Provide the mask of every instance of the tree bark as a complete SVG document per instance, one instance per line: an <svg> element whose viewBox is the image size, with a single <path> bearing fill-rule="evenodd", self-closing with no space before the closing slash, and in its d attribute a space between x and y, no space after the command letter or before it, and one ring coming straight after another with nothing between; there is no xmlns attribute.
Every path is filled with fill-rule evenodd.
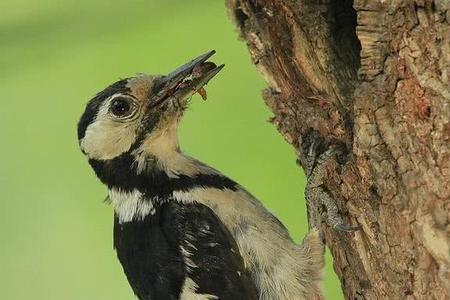
<svg viewBox="0 0 450 300"><path fill-rule="evenodd" d="M361 225L361 230L355 233L339 233L323 225L326 241L334 258L334 268L340 279L346 299L450 299L450 293L450 22L450 0L226 0L229 14L236 24L240 37L246 41L254 64L269 85L263 92L263 98L274 114L272 121L282 135L298 152L301 165L305 164L305 156L298 139L312 129L317 130L324 139L344 142L349 150L348 160L330 169L326 187L336 200L348 223Z"/></svg>

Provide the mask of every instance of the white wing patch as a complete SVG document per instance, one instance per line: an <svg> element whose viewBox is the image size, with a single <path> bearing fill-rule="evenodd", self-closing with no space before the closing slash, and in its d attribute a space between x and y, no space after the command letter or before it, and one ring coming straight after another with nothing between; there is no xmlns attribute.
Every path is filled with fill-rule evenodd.
<svg viewBox="0 0 450 300"><path fill-rule="evenodd" d="M135 189L131 192L123 191L121 189L113 188L109 191L109 197L111 201L116 214L118 217L120 223L124 223L129 222L133 220L143 220L147 216L155 213L155 209L151 201L144 198L142 193Z"/></svg>
<svg viewBox="0 0 450 300"><path fill-rule="evenodd" d="M194 268L197 268L197 265L192 261L191 256L192 258L192 254L189 250L182 246L180 246L180 250L187 268L187 271L191 273Z"/></svg>

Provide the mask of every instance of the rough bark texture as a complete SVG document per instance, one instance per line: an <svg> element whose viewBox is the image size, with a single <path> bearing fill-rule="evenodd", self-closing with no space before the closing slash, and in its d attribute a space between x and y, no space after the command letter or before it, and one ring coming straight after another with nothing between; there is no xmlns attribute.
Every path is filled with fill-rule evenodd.
<svg viewBox="0 0 450 300"><path fill-rule="evenodd" d="M346 216L347 223L362 225L362 230L356 233L338 233L324 226L326 241L334 257L334 268L341 281L346 299L450 299L450 145L450 0L227 0L227 7L242 39L247 42L252 60L269 85L262 95L274 114L273 122L287 141L297 149L302 165L305 157L297 139L313 127L326 139L338 139L346 144L350 153L347 161L329 169L330 176L327 187Z"/></svg>

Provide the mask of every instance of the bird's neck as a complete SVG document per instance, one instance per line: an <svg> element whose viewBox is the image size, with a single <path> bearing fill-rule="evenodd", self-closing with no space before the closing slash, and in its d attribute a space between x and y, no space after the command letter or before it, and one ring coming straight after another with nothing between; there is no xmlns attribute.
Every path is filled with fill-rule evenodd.
<svg viewBox="0 0 450 300"><path fill-rule="evenodd" d="M99 178L108 186L109 192L109 199L114 207L115 213L120 223L145 220L147 216L155 214L161 207L165 203L173 201L181 201L175 196L177 192L188 193L196 188L209 189L207 188L219 189L238 190L238 185L233 181L214 170L186 156L180 157L180 161L186 160L188 163L180 163L179 168L173 169L169 172L166 170L159 168L158 164L154 164L139 173L136 167L135 159L129 154L125 154L113 161L103 162L91 162Z"/></svg>
<svg viewBox="0 0 450 300"><path fill-rule="evenodd" d="M177 124L175 123L162 129L156 130L146 137L138 148L132 152L136 159L136 161L142 164L140 168L144 168L153 162L157 163L159 168L165 170L169 170L172 165L184 157L180 150L177 128Z"/></svg>
<svg viewBox="0 0 450 300"><path fill-rule="evenodd" d="M109 197L121 222L126 222L143 219L157 210L160 205L174 199L174 193L178 191L189 191L197 187L208 188L228 189L233 190L237 189L236 183L204 164L182 153L178 146L178 139L174 140L170 133L166 135L154 136L150 139L145 140L139 148L122 154L114 159L106 160L97 160L93 159L89 161L99 178L109 188Z"/></svg>

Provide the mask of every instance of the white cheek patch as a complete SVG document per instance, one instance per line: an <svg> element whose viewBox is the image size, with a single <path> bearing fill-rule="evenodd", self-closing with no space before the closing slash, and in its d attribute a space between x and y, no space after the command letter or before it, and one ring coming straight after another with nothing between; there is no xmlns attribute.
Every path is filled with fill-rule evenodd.
<svg viewBox="0 0 450 300"><path fill-rule="evenodd" d="M127 152L136 139L138 125L140 120L139 116L139 112L137 112L134 119L121 121L112 119L109 113L110 100L104 102L98 111L97 117L95 119L86 129L85 136L80 142L80 146L82 150L89 158L93 159L106 160L114 158L125 152ZM114 99L113 95L110 99Z"/></svg>
<svg viewBox="0 0 450 300"><path fill-rule="evenodd" d="M129 150L136 138L136 126L134 122L130 124L120 123L104 117L99 120L96 120L87 127L85 135L80 144L81 149L86 153L89 158L104 160L111 159Z"/></svg>

